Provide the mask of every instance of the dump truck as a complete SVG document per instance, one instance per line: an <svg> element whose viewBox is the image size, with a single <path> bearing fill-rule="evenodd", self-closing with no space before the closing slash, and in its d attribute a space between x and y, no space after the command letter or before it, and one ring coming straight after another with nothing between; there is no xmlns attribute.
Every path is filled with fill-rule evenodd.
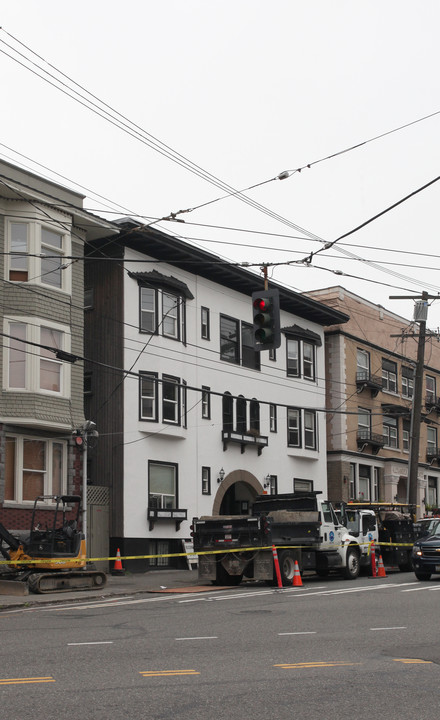
<svg viewBox="0 0 440 720"><path fill-rule="evenodd" d="M363 551L361 558L361 565L368 565L370 561L369 545L374 541L376 554L381 554L385 566L397 566L402 571L410 571L412 567L411 552L416 536L414 529L413 516L415 507L401 503L382 503L351 502L340 504L340 521L345 524L350 533L357 538Z"/></svg>
<svg viewBox="0 0 440 720"><path fill-rule="evenodd" d="M0 562L0 594L17 594L58 592L72 590L86 590L104 586L107 580L105 573L96 570L87 564L85 538L79 527L81 507L81 497L74 495L43 495L37 497L34 503L29 534L23 538L11 532L0 522L0 555L4 558Z"/></svg>
<svg viewBox="0 0 440 720"><path fill-rule="evenodd" d="M238 585L244 577L274 583L276 579L272 547L276 547L281 577L283 585L292 585L296 561L300 572L311 569L324 578L332 571L337 571L349 579L354 579L359 575L361 550L358 540L341 525L330 502L321 500L319 491L272 495L259 495L254 501L249 515L205 516L193 519L191 530L195 551L199 556L199 579L204 582L209 581L218 585Z"/></svg>

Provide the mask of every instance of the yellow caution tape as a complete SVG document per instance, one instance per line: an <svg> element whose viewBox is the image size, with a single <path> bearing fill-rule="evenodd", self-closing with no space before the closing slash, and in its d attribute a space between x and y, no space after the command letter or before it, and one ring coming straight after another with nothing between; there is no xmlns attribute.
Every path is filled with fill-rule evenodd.
<svg viewBox="0 0 440 720"><path fill-rule="evenodd" d="M268 546L246 547L226 548L215 550L197 551L174 553L117 556L85 558L85 562L103 562L121 560L131 560L184 557L220 554L252 552L264 550L272 550L274 546ZM82 562L82 558L76 558L66 557L61 559L53 558L36 558L32 560L0 560L0 565L23 565L54 564L65 565L67 560L69 562ZM412 548L413 543L375 542L375 547L401 547ZM276 550L285 549L303 549L307 550L314 549L309 545L293 545L275 545ZM358 543L359 547L368 546L368 554L370 554L372 542L366 543ZM346 543L340 545L332 544L332 548L344 547L348 545Z"/></svg>

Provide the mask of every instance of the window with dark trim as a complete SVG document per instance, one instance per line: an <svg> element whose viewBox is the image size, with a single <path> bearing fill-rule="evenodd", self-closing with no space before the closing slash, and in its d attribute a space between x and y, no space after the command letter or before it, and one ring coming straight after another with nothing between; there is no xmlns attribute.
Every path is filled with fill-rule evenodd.
<svg viewBox="0 0 440 720"><path fill-rule="evenodd" d="M239 324L238 320L222 315L220 317L220 355L221 359L231 363L239 364L240 358L239 335Z"/></svg>
<svg viewBox="0 0 440 720"><path fill-rule="evenodd" d="M201 306L201 338L206 340L210 340L210 312L208 308Z"/></svg>
<svg viewBox="0 0 440 720"><path fill-rule="evenodd" d="M157 390L158 386L157 381L158 376L157 373L146 373L142 372L139 379L140 393L140 418L143 420L158 421L158 405Z"/></svg>
<svg viewBox="0 0 440 720"><path fill-rule="evenodd" d="M211 495L211 468L203 465L202 470L202 495Z"/></svg>
<svg viewBox="0 0 440 720"><path fill-rule="evenodd" d="M160 461L148 461L148 481L149 485L148 492L148 506L151 508L160 508L173 509L178 508L178 465L175 463L167 463Z"/></svg>
<svg viewBox="0 0 440 720"><path fill-rule="evenodd" d="M181 410L182 424L183 428L187 428L187 382L184 380L182 380L181 397Z"/></svg>
<svg viewBox="0 0 440 720"><path fill-rule="evenodd" d="M270 404L269 410L270 414L270 432L276 433L277 431L277 406L274 404Z"/></svg>
<svg viewBox="0 0 440 720"><path fill-rule="evenodd" d="M278 493L278 484L277 475L269 475L269 494L274 495Z"/></svg>
<svg viewBox="0 0 440 720"><path fill-rule="evenodd" d="M426 402L429 404L435 404L436 400L436 377L426 375L425 379L426 391Z"/></svg>
<svg viewBox="0 0 440 720"><path fill-rule="evenodd" d="M288 447L303 447L308 450L317 450L317 431L316 412L298 408L287 408Z"/></svg>
<svg viewBox="0 0 440 720"><path fill-rule="evenodd" d="M427 428L427 450L432 452L437 450L437 428L431 426Z"/></svg>
<svg viewBox="0 0 440 720"><path fill-rule="evenodd" d="M255 351L253 347L253 327L250 323L242 322L234 318L222 315L220 317L220 358L228 362L252 369L260 370L260 352Z"/></svg>
<svg viewBox="0 0 440 720"><path fill-rule="evenodd" d="M211 419L211 402L210 387L206 386L202 386L202 418L207 419Z"/></svg>
<svg viewBox="0 0 440 720"><path fill-rule="evenodd" d="M369 380L370 376L370 353L362 348L357 348L357 359L356 378L361 381L362 380Z"/></svg>
<svg viewBox="0 0 440 720"><path fill-rule="evenodd" d="M313 481L311 480L299 478L294 478L293 483L293 489L295 493L300 491L305 492L313 492Z"/></svg>
<svg viewBox="0 0 440 720"><path fill-rule="evenodd" d="M233 432L233 399L230 393L226 391L222 398L222 419L223 431L228 432Z"/></svg>
<svg viewBox="0 0 440 720"><path fill-rule="evenodd" d="M402 366L401 370L402 378L402 397L412 398L414 389L414 372L413 368Z"/></svg>
<svg viewBox="0 0 440 720"><path fill-rule="evenodd" d="M172 376L162 375L162 419L164 423L176 424L180 424L180 412L179 403L180 397L179 379Z"/></svg>
<svg viewBox="0 0 440 720"><path fill-rule="evenodd" d="M294 377L301 377L307 380L315 380L316 370L316 353L315 344L302 339L291 337L287 337L286 341L287 357L287 375Z"/></svg>
<svg viewBox="0 0 440 720"><path fill-rule="evenodd" d="M237 397L236 406L236 432L245 434L247 431L247 406L245 397L241 395Z"/></svg>
<svg viewBox="0 0 440 720"><path fill-rule="evenodd" d="M157 288L140 286L139 290L140 294L140 331L153 334L159 334L172 339L185 341L185 298L179 294Z"/></svg>
<svg viewBox="0 0 440 720"><path fill-rule="evenodd" d="M254 398L250 400L250 430L255 433L260 433L260 406L258 401Z"/></svg>
<svg viewBox="0 0 440 720"><path fill-rule="evenodd" d="M405 451L409 451L410 445L410 426L411 424L409 420L403 420L402 438L402 442L403 450Z"/></svg>
<svg viewBox="0 0 440 720"><path fill-rule="evenodd" d="M393 393L397 393L397 365L396 363L385 358L382 358L382 389Z"/></svg>
<svg viewBox="0 0 440 720"><path fill-rule="evenodd" d="M371 436L371 410L359 407L358 410L358 438L365 440L369 440Z"/></svg>
<svg viewBox="0 0 440 720"><path fill-rule="evenodd" d="M388 447L397 448L398 446L398 435L397 418L393 417L384 416L383 421L383 432L385 445Z"/></svg>
<svg viewBox="0 0 440 720"><path fill-rule="evenodd" d="M311 449L315 450L317 446L316 427L316 412L308 410L304 410L304 448Z"/></svg>
<svg viewBox="0 0 440 720"><path fill-rule="evenodd" d="M287 418L288 440L288 446L293 447L301 447L301 423L300 410L296 408L287 408Z"/></svg>

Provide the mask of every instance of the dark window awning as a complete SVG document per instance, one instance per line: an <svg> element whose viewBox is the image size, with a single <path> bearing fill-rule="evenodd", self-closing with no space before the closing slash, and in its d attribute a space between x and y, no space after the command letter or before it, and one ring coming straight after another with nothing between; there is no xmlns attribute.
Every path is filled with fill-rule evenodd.
<svg viewBox="0 0 440 720"><path fill-rule="evenodd" d="M307 341L313 343L318 346L322 346L322 341L320 335L310 330L303 328L296 324L286 327L281 329L281 332L288 336L290 336L306 340Z"/></svg>
<svg viewBox="0 0 440 720"><path fill-rule="evenodd" d="M186 284L180 280L172 276L167 276L154 270L149 272L128 272L129 276L136 280L140 286L167 289L178 293L184 296L188 299L194 299L193 295Z"/></svg>

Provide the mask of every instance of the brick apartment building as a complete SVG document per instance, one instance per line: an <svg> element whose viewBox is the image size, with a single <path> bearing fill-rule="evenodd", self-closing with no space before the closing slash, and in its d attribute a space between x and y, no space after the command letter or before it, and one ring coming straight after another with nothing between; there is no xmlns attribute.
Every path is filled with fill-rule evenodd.
<svg viewBox="0 0 440 720"><path fill-rule="evenodd" d="M327 416L328 489L330 500L407 501L408 469L411 429L411 416L418 338L410 335L418 333L418 325L402 318L391 312L340 287L331 287L306 293L311 297L349 315L349 321L342 325L334 325L325 329L327 407L335 410ZM436 338L430 337L428 332L425 351L424 388L420 435L417 500L419 515L439 504L440 474L439 424L440 418L440 347Z"/></svg>

